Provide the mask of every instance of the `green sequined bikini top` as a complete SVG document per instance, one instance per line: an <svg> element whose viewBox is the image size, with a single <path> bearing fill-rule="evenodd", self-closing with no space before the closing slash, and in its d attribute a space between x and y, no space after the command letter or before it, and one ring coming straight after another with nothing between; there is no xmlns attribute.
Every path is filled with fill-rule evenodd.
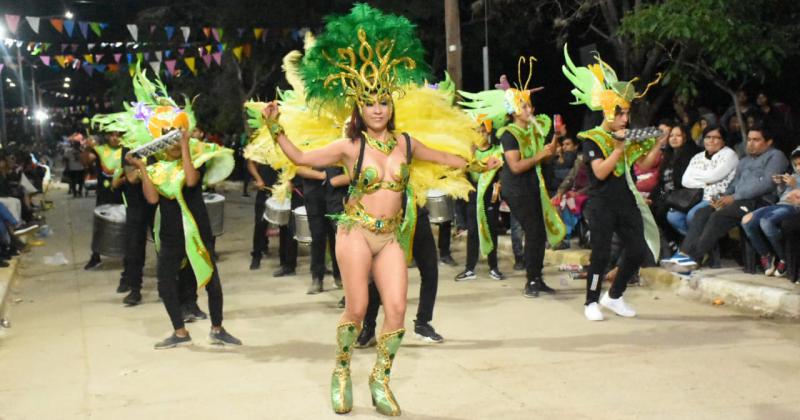
<svg viewBox="0 0 800 420"><path fill-rule="evenodd" d="M409 178L409 168L407 163L401 164L399 173L394 175L392 180L382 180L378 171L375 167L369 166L364 168L360 174L357 182L355 186L355 192L362 194L370 194L384 188L392 191L399 192L404 192Z"/></svg>

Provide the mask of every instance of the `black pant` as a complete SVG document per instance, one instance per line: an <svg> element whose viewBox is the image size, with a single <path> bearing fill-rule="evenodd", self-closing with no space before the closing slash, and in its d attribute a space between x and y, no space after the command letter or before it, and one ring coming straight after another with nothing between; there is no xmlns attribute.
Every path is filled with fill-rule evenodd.
<svg viewBox="0 0 800 420"><path fill-rule="evenodd" d="M126 211L126 221L125 225L126 237L126 244L123 277L131 289L137 291L141 290L143 281L143 269L145 264L147 241L147 231L152 228L152 224L155 207L147 204L140 204L138 205L129 205Z"/></svg>
<svg viewBox="0 0 800 420"><path fill-rule="evenodd" d="M466 269L474 272L479 256L479 239L478 232L479 226L477 222L477 192L473 191L469 193L469 201L467 209L467 225L468 229L467 246L467 256ZM490 269L498 269L497 253L498 237L497 227L499 215L499 203L491 203L491 191L487 191L484 197L484 205L491 237L494 247L488 256L488 262Z"/></svg>
<svg viewBox="0 0 800 420"><path fill-rule="evenodd" d="M469 204L467 201L460 199L455 199L455 223L458 230L468 229L467 214Z"/></svg>
<svg viewBox="0 0 800 420"><path fill-rule="evenodd" d="M255 203L255 214L251 256L255 259L260 260L263 254L268 253L269 240L267 235L268 223L263 217L264 212L266 208L266 201L270 196L264 191L260 191L256 194Z"/></svg>
<svg viewBox="0 0 800 420"><path fill-rule="evenodd" d="M294 237L295 233L294 226L294 214L292 214L288 224L279 228L279 261L281 266L292 270L296 269L297 262L298 244ZM293 192L291 196L291 209L293 210L299 207L303 206L303 198L297 192Z"/></svg>
<svg viewBox="0 0 800 420"><path fill-rule="evenodd" d="M423 209L418 209L418 217L412 251L421 277L419 302L416 316L415 324L427 324L432 320L434 307L438 288L438 269L433 236L427 211ZM375 327L379 307L381 302L377 288L372 281L369 286L369 301L363 325Z"/></svg>
<svg viewBox="0 0 800 420"><path fill-rule="evenodd" d="M545 251L546 234L542 209L538 189L531 194L523 196L512 196L504 197L510 209L511 213L521 226L525 235L524 247L525 263L527 278L526 282L537 277L541 277L543 267Z"/></svg>
<svg viewBox="0 0 800 420"><path fill-rule="evenodd" d="M83 195L84 175L84 170L70 170L72 171L67 171L69 179L69 190L75 197L79 197Z"/></svg>
<svg viewBox="0 0 800 420"><path fill-rule="evenodd" d="M681 245L681 251L699 263L708 252L716 245L718 241L726 235L730 229L740 224L742 217L748 212L756 208L756 200L736 200L730 205L718 210L710 206L698 210ZM741 209L747 207L747 211Z"/></svg>
<svg viewBox="0 0 800 420"><path fill-rule="evenodd" d="M324 215L328 212L328 188L325 186L319 186L315 188L308 188L304 183L304 199L312 240L310 248L311 254L311 270L312 278L319 279L324 278L325 270L326 266L325 261L325 256L329 243L333 258L333 272L334 278L340 278L339 268L335 256L335 241L336 227L334 222Z"/></svg>
<svg viewBox="0 0 800 420"><path fill-rule="evenodd" d="M335 257L335 250L336 242L335 238L336 232L336 227L335 223L324 215L320 214L308 215L310 229L312 238L311 249L311 273L313 278L323 278L325 273L325 258L326 250L329 249L333 252L333 274L334 278L340 278L340 274L338 264Z"/></svg>
<svg viewBox="0 0 800 420"><path fill-rule="evenodd" d="M587 203L584 214L588 221L591 234L591 257L590 266L587 273L586 304L598 302L603 282L611 256L611 247L612 239L615 233L619 236L621 247L620 251L621 257L618 274L609 292L609 296L614 299L621 297L626 290L629 280L636 274L646 258L649 249L644 239L644 230L642 217L632 195L615 201L591 197Z"/></svg>
<svg viewBox="0 0 800 420"><path fill-rule="evenodd" d="M451 241L452 221L447 221L439 224L438 241L438 249L440 258L451 255L450 245ZM427 211L426 216L427 218Z"/></svg>
<svg viewBox="0 0 800 420"><path fill-rule="evenodd" d="M183 245L162 244L158 259L157 274L159 295L163 302L172 323L173 328L177 330L184 327L183 316L181 306L191 303L193 293L196 300L196 281L193 288L190 283L194 278L191 265L187 263L182 269L181 265L186 255ZM205 287L208 297L208 307L212 326L217 327L222 325L223 295L217 267L214 262L214 270L210 280ZM209 251L213 254L213 250L209 247Z"/></svg>

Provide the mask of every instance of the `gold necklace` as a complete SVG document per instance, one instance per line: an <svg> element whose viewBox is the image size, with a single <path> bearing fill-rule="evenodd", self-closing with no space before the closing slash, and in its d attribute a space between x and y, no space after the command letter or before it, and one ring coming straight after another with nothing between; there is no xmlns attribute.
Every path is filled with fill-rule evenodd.
<svg viewBox="0 0 800 420"><path fill-rule="evenodd" d="M370 136L366 131L362 131L362 135L363 134L368 144L375 149L385 154L385 155L389 155L397 145L397 141L391 133L389 134L391 138L385 141L381 141Z"/></svg>

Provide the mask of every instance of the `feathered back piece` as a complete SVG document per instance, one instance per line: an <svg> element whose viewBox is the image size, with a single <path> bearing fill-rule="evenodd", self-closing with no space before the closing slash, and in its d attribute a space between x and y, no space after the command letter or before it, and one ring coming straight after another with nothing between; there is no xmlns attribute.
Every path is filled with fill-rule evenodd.
<svg viewBox="0 0 800 420"><path fill-rule="evenodd" d="M599 54L595 54L596 63L583 67L577 67L571 59L566 44L564 50L565 63L562 67L562 71L575 87L571 92L577 100L571 104L583 104L593 111L602 110L606 120L613 121L617 108L629 108L632 102L645 96L649 89L660 81L662 73L658 73L656 79L648 84L642 93L637 93L634 84L638 78L627 81L620 81L614 69L600 58Z"/></svg>
<svg viewBox="0 0 800 420"><path fill-rule="evenodd" d="M361 106L374 95L394 97L402 95L402 86L410 84L422 84L430 72L424 61L424 49L415 32L415 26L407 18L384 13L365 4L356 4L348 15L326 18L325 29L304 56L300 68L300 73L305 86L305 99L308 104L317 107L329 104L339 107L352 106L353 101Z"/></svg>
<svg viewBox="0 0 800 420"><path fill-rule="evenodd" d="M148 143L166 132L176 128L182 128L188 130L195 126L195 118L189 99L185 97L183 109L168 95L166 87L158 77L152 82L147 77L146 72L141 70L140 62L137 64L132 83L136 102L123 104L125 111L117 113L95 115L90 122L100 131L122 133L121 141L124 146L132 149Z"/></svg>

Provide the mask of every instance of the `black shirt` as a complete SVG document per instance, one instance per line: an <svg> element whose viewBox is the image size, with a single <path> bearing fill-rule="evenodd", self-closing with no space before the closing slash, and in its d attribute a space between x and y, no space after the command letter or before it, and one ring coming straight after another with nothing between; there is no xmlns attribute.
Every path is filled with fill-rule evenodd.
<svg viewBox="0 0 800 420"><path fill-rule="evenodd" d="M624 173L620 176L616 176L613 171L608 176L605 180L601 180L596 177L591 167L591 163L595 160L600 159L605 159L603 152L597 144L590 140L584 140L582 143L582 151L584 155L585 161L588 166L588 171L590 182L590 186L588 192L589 198L601 198L605 200L614 201L629 199L633 199L633 196L628 186Z"/></svg>
<svg viewBox="0 0 800 420"><path fill-rule="evenodd" d="M277 181L278 177L278 173L271 166L263 164L256 163L257 172L263 181L266 187L272 187ZM256 199L256 206L264 205L266 200L271 194L269 190L263 189L257 192Z"/></svg>
<svg viewBox="0 0 800 420"><path fill-rule="evenodd" d="M180 247L184 246L184 234L181 209L179 203L174 199L169 199L160 194L159 202L161 219L160 222L160 239L163 246L171 246ZM184 186L182 190L183 196L190 212L192 214L204 243L208 246L212 238L209 216L203 199L202 188L202 181L205 171L204 166L199 169L201 181L193 187Z"/></svg>
<svg viewBox="0 0 800 420"><path fill-rule="evenodd" d="M502 185L502 194L505 196L515 196L530 195L538 192L539 188L538 179L535 170L535 165L526 171L519 174L514 174L511 170L507 162L501 170L500 178ZM508 131L503 133L500 139L504 152L515 150L519 151L520 148L516 138Z"/></svg>

